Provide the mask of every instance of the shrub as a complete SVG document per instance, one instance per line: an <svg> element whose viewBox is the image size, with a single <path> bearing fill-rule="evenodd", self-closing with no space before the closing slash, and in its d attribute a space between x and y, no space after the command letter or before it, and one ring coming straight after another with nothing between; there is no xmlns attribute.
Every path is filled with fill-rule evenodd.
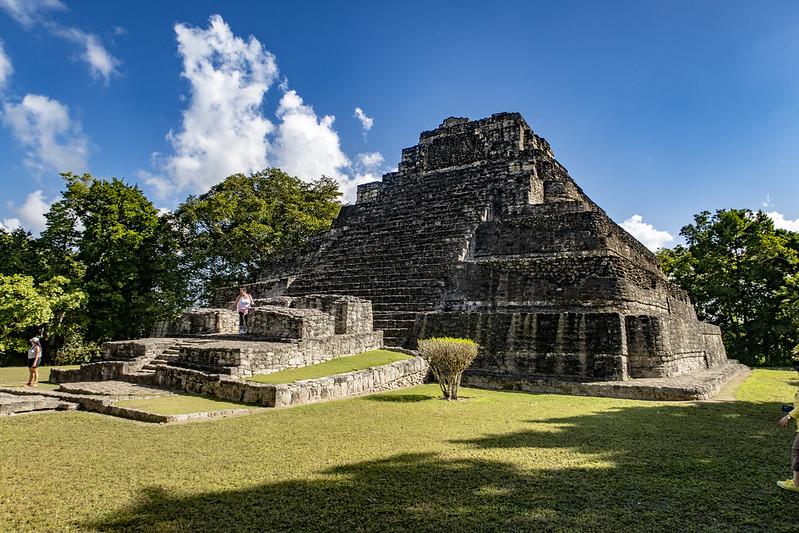
<svg viewBox="0 0 799 533"><path fill-rule="evenodd" d="M463 372L468 368L477 355L479 345L470 339L443 337L419 340L418 345L421 356L427 361L434 376L441 388L444 398L448 400L458 400L458 392Z"/></svg>
<svg viewBox="0 0 799 533"><path fill-rule="evenodd" d="M82 331L75 327L68 330L63 340L63 344L56 349L54 357L52 359L52 364L59 365L80 364L87 363L99 356L100 351L100 347L97 343L86 340Z"/></svg>

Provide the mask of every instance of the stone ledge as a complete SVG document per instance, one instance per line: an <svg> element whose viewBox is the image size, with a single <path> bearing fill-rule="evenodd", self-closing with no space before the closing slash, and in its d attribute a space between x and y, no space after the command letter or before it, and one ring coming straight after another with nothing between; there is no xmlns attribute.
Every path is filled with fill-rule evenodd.
<svg viewBox="0 0 799 533"><path fill-rule="evenodd" d="M251 413L254 408L231 409L170 415L163 415L137 409L118 406L113 403L122 400L147 398L143 395L107 397L47 390L23 389L7 387L0 387L0 415L4 415L43 409L71 410L79 407L85 410L98 413L142 422L163 424L203 419L210 419ZM17 406L16 410L4 409L4 399L8 396L21 399L13 403Z"/></svg>
<svg viewBox="0 0 799 533"><path fill-rule="evenodd" d="M509 390L539 393L549 393L629 399L661 401L687 401L712 399L731 379L744 372L748 372L749 368L733 360L712 368L664 378L642 378L620 381L574 382L545 379L531 379L519 376L493 375L486 373L476 373L465 374L463 378L463 386L500 390Z"/></svg>
<svg viewBox="0 0 799 533"><path fill-rule="evenodd" d="M423 383L428 371L428 364L421 358L415 358L357 371L309 380L298 381L290 384L263 384L190 369L167 366L159 366L156 371L156 381L159 386L213 397L225 400L271 407L284 407L381 392Z"/></svg>
<svg viewBox="0 0 799 533"><path fill-rule="evenodd" d="M23 395L4 392L0 392L0 416L11 415L19 413L46 410L68 410L77 408L77 404L63 401L58 398L46 395L36 394L27 394Z"/></svg>
<svg viewBox="0 0 799 533"><path fill-rule="evenodd" d="M395 362L390 364L347 373L309 380L303 380L288 384L275 385L275 407L284 407L369 394L423 384L428 372L428 363L420 357Z"/></svg>

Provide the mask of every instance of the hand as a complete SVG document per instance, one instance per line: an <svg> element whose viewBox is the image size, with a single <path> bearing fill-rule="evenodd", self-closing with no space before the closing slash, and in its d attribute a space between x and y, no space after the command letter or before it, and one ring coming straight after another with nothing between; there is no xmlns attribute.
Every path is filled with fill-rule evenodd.
<svg viewBox="0 0 799 533"><path fill-rule="evenodd" d="M791 419L791 417L787 415L783 416L778 422L780 426L784 428L787 427Z"/></svg>

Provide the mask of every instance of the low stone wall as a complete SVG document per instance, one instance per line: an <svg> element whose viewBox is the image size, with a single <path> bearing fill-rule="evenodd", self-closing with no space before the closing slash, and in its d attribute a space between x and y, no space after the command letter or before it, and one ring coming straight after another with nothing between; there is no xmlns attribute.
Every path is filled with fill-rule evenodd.
<svg viewBox="0 0 799 533"><path fill-rule="evenodd" d="M153 358L161 354L175 343L175 339L153 338L145 338L136 340L114 341L103 343L102 349L103 359L107 361L127 361L142 357Z"/></svg>
<svg viewBox="0 0 799 533"><path fill-rule="evenodd" d="M262 384L189 369L160 365L156 369L155 383L160 386L213 397L225 400L271 407L285 407L386 391L416 385L423 383L428 371L428 364L421 358L413 358L386 365L333 376L281 385Z"/></svg>
<svg viewBox="0 0 799 533"><path fill-rule="evenodd" d="M250 312L248 333L271 340L300 339L322 338L332 336L335 330L335 320L333 316L316 309L298 309L273 306L261 308L257 308Z"/></svg>
<svg viewBox="0 0 799 533"><path fill-rule="evenodd" d="M165 365L159 365L155 372L155 385L171 389L213 397L225 400L271 407L275 406L275 387L272 385L256 383L195 370Z"/></svg>
<svg viewBox="0 0 799 533"><path fill-rule="evenodd" d="M424 383L428 370L428 364L424 359L418 357L401 361L386 365L317 379L300 381L288 384L275 386L275 407L281 407L299 405L380 392L418 385Z"/></svg>
<svg viewBox="0 0 799 533"><path fill-rule="evenodd" d="M747 367L733 360L729 360L710 369L704 369L669 377L628 379L623 381L575 382L553 379L532 379L522 376L510 376L485 372L467 372L463 377L463 385L473 387L498 390L508 390L541 393L548 393L659 401L679 401L706 400L713 397L731 380L742 373L750 371Z"/></svg>
<svg viewBox="0 0 799 533"><path fill-rule="evenodd" d="M178 335L194 335L219 333L234 334L238 333L239 325L238 314L235 310L212 308L186 310L177 320L157 323L152 332L152 337L166 337Z"/></svg>
<svg viewBox="0 0 799 533"><path fill-rule="evenodd" d="M75 369L66 369L52 368L50 374L50 381L54 383L68 383L92 381L105 381L122 379L123 375L131 373L130 363L125 361L101 361L99 362L84 364Z"/></svg>
<svg viewBox="0 0 799 533"><path fill-rule="evenodd" d="M338 357L355 354L380 348L383 343L382 332L376 331L365 334L354 334L332 335L326 338L305 340L285 343L263 342L220 341L181 347L176 365L208 372L239 376L269 373L290 368L297 368L321 363Z"/></svg>

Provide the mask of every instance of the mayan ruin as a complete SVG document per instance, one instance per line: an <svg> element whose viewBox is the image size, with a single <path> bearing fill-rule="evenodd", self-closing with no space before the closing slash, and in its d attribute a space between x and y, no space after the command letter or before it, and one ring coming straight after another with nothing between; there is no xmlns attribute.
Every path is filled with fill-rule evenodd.
<svg viewBox="0 0 799 533"><path fill-rule="evenodd" d="M447 336L471 339L479 345L478 357L464 375L463 384L484 388L662 400L708 399L747 367L727 359L719 327L699 321L687 293L667 280L654 254L615 223L584 193L555 158L547 141L533 132L519 113L500 113L484 119L447 118L437 129L421 133L418 145L403 150L398 170L358 187L356 204L343 206L330 231L315 238L301 252L278 259L246 288L254 298L246 334L242 334L236 309L239 286L217 290L213 308L188 309L176 320L158 323L148 338L105 342L101 359L72 369L52 369L49 380L60 389L31 398L4 397L0 403L6 411L83 408L148 421L173 420L123 408L102 397L146 397L185 392L260 407L286 407L409 387L431 380L427 362L416 353L418 339ZM404 360L333 376L285 384L258 383L254 378L292 369L300 369L385 348L408 354Z"/></svg>
<svg viewBox="0 0 799 533"><path fill-rule="evenodd" d="M719 328L699 321L687 294L666 279L652 253L616 224L585 194L556 159L547 141L533 132L519 113L500 113L479 121L449 117L435 130L421 132L418 145L404 149L398 171L384 175L382 181L359 185L357 204L344 207L329 233L313 243L305 254L287 259L248 288L258 297L328 293L352 295L372 301L375 329L382 330L386 345L413 348L418 338L448 335L472 338L482 346L481 355L466 377L469 384L498 388L520 387L542 380L591 381L671 377L698 370L724 367L727 360ZM231 292L221 291L220 302L230 299Z"/></svg>

